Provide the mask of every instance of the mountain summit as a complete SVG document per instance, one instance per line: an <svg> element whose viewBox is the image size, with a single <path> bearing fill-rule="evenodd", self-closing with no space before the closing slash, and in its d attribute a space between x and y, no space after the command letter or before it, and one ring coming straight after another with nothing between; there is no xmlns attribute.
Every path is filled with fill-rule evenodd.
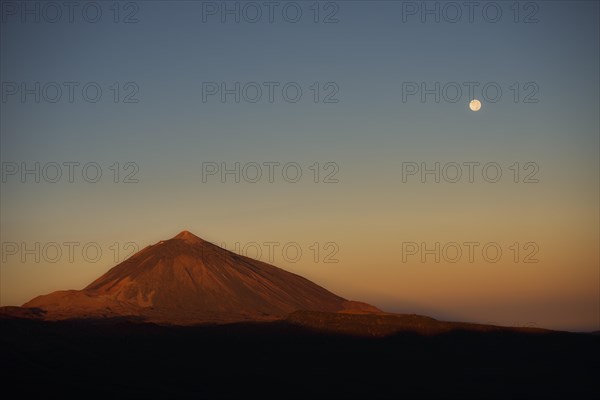
<svg viewBox="0 0 600 400"><path fill-rule="evenodd" d="M204 240L203 240L197 236L190 232L186 230L184 230L174 237L173 239L183 240L187 243L192 244L199 244L204 243Z"/></svg>
<svg viewBox="0 0 600 400"><path fill-rule="evenodd" d="M364 303L349 301L300 276L260 261L236 254L204 240L187 231L183 231L173 238L148 246L113 268L82 290L59 291L34 298L22 307L37 308L45 310L47 319L97 318L128 316L161 323L186 324L209 322L228 322L250 320L267 320L283 318L297 310L328 312L380 312L377 308Z"/></svg>

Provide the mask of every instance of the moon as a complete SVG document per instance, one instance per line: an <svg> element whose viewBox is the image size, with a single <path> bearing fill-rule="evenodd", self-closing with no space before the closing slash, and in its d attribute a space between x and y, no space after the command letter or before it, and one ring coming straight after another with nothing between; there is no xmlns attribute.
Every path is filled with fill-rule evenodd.
<svg viewBox="0 0 600 400"><path fill-rule="evenodd" d="M469 107L472 111L476 112L480 110L482 105L480 101L476 99L470 100Z"/></svg>

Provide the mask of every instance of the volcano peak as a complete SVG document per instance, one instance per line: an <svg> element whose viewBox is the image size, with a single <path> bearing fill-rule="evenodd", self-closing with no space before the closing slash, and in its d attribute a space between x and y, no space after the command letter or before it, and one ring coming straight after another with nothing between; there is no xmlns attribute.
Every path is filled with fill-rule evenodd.
<svg viewBox="0 0 600 400"><path fill-rule="evenodd" d="M202 243L204 242L201 238L186 230L183 230L172 239L182 240L188 243L193 244Z"/></svg>
<svg viewBox="0 0 600 400"><path fill-rule="evenodd" d="M239 255L205 241L185 229L170 240L159 242L160 245L147 247L111 269L82 290L59 291L33 299L24 305L29 308L39 308L47 312L45 319L99 318L121 316L131 316L154 322L174 324L185 324L268 320L284 318L291 313L298 310L326 312L380 312L374 307L349 301L302 277L263 262Z"/></svg>

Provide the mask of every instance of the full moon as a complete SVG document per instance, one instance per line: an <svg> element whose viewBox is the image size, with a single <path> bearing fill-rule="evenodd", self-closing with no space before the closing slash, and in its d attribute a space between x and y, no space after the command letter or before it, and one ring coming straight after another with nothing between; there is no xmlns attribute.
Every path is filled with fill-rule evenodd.
<svg viewBox="0 0 600 400"><path fill-rule="evenodd" d="M475 99L474 99L470 101L469 106L470 109L475 112L480 110L481 108L481 103L479 100Z"/></svg>

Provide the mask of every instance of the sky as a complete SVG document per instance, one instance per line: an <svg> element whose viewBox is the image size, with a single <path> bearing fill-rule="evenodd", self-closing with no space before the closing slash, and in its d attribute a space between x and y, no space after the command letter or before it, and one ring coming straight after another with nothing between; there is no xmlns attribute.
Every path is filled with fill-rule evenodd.
<svg viewBox="0 0 600 400"><path fill-rule="evenodd" d="M74 2L72 10L60 3L2 1L0 5L0 161L1 305L21 305L35 296L63 289L80 289L137 250L186 230L212 242L302 275L344 297L368 302L388 311L424 314L442 319L571 330L600 330L599 101L599 5L598 1L475 2L343 1L248 2L116 1ZM468 108L473 97L483 106L477 113Z"/></svg>

